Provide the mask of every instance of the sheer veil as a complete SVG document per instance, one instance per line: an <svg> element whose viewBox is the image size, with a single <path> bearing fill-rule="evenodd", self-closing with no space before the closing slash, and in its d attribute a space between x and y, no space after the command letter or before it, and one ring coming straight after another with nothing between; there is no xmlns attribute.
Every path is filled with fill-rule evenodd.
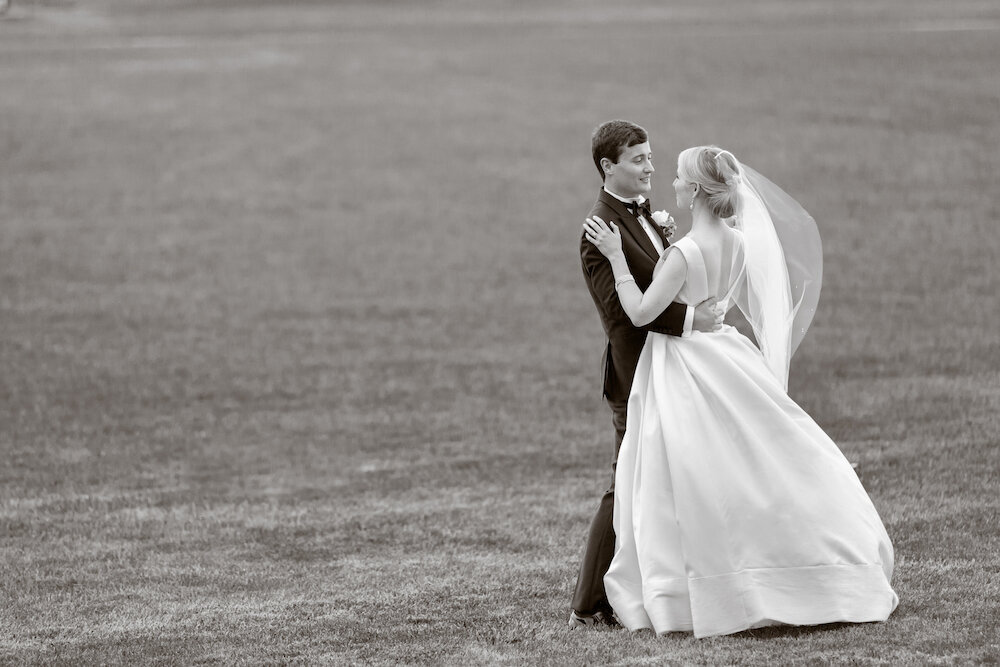
<svg viewBox="0 0 1000 667"><path fill-rule="evenodd" d="M798 202L769 180L748 166L740 164L739 190L742 202L735 226L743 233L745 278L735 296L736 303L751 326L767 365L786 389L790 359L806 334L817 308L822 280L822 246L816 223Z"/></svg>

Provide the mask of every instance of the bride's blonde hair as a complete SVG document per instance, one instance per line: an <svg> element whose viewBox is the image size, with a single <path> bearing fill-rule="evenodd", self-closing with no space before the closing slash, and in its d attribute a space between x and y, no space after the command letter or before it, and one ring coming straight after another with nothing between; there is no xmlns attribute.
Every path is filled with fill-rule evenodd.
<svg viewBox="0 0 1000 667"><path fill-rule="evenodd" d="M732 153L713 145L693 147L685 150L678 157L678 174L684 181L698 185L709 209L716 217L727 219L735 215L741 204L738 188L741 176L739 164Z"/></svg>

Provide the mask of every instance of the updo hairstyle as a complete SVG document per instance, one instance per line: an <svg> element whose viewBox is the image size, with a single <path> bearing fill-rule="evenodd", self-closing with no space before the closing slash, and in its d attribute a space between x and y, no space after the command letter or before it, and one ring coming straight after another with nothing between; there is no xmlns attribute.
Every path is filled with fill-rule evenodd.
<svg viewBox="0 0 1000 667"><path fill-rule="evenodd" d="M699 146L684 150L680 155L678 161L679 176L685 181L698 186L711 213L717 217L724 219L733 217L740 208L741 198L738 189L741 177L739 165L732 153L715 146Z"/></svg>

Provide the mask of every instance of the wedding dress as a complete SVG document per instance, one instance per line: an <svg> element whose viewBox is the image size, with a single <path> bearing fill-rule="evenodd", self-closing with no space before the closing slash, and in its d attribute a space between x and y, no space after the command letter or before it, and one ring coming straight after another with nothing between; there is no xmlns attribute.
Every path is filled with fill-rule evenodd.
<svg viewBox="0 0 1000 667"><path fill-rule="evenodd" d="M836 445L785 392L787 358L775 362L733 327L681 338L651 333L640 356L628 404L627 428L617 461L614 506L615 554L604 580L608 598L620 622L629 629L653 628L657 633L692 630L696 637L720 635L773 624L813 625L834 622L885 621L899 600L890 586L894 551L881 519L853 469ZM706 255L692 237L680 239L669 252L683 252L688 274L676 300L695 306L711 293L708 266L721 267L724 260L718 253ZM727 277L715 269L717 284L727 284L725 299L746 289L745 235L728 229L734 261Z"/></svg>

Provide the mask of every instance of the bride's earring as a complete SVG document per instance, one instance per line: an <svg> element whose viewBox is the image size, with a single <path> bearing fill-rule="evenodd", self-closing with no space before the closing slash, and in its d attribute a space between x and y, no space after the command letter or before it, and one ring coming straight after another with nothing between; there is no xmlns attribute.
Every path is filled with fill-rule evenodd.
<svg viewBox="0 0 1000 667"><path fill-rule="evenodd" d="M692 192L691 199L689 206L689 210L693 210L695 202L695 196L697 193L697 188L694 188Z"/></svg>

